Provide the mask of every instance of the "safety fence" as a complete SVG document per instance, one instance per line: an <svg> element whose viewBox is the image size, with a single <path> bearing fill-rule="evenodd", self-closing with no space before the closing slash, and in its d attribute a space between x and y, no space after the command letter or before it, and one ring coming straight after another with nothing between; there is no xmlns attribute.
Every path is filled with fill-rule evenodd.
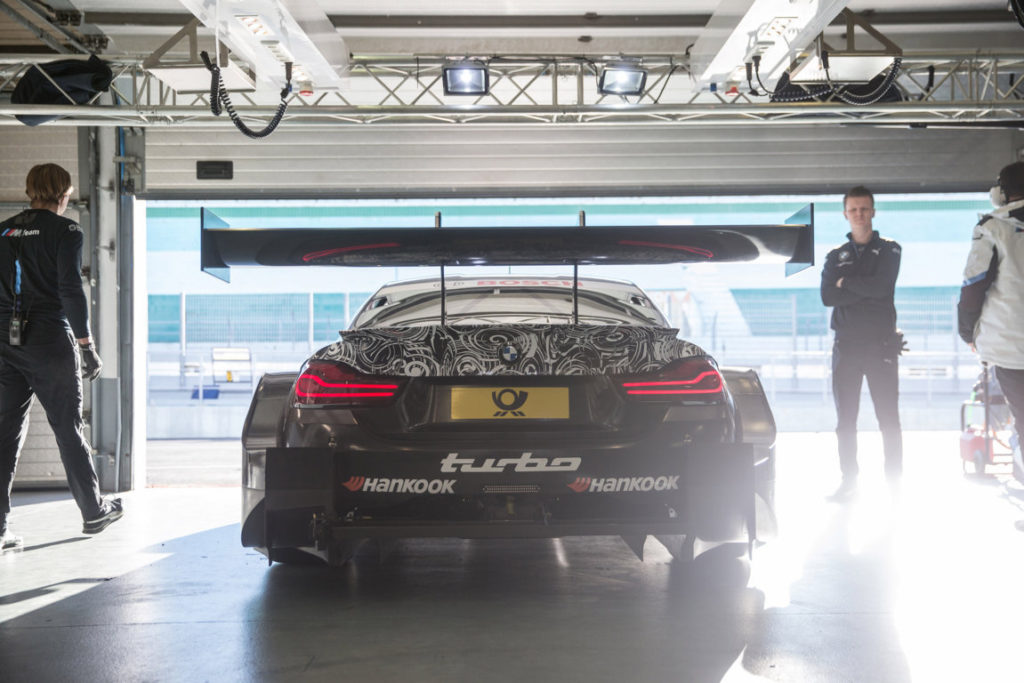
<svg viewBox="0 0 1024 683"><path fill-rule="evenodd" d="M230 345L245 343L312 343L333 341L371 295L367 292L339 293L217 294L149 295L149 343L216 343ZM716 343L720 337L727 348L730 336L789 338L793 349L814 345L814 338L825 339L830 336L829 321L830 310L822 306L818 289L732 289L731 293L737 305L741 319L728 326L719 309L705 310L687 304L689 294L684 290L654 290L649 293L669 319L688 339L703 336L716 342L711 350L722 347ZM948 346L956 339L956 287L920 287L897 290L896 304L900 326L906 333Z"/></svg>
<svg viewBox="0 0 1024 683"><path fill-rule="evenodd" d="M197 295L151 295L149 301L149 394L151 409L201 407L205 411L235 403L240 411L264 372L295 371L311 352L335 340L370 295L366 293L285 293L281 294ZM815 290L733 290L738 319L729 321L721 311L701 311L684 290L650 291L652 298L684 337L706 348L723 366L750 367L758 371L782 429L828 430L834 427L831 388L831 335L828 314ZM955 428L958 404L969 395L980 369L977 358L956 335L956 296L949 287L897 291L896 304L900 323L911 350L900 359L901 408L907 428ZM180 421L170 421L180 431Z"/></svg>
<svg viewBox="0 0 1024 683"><path fill-rule="evenodd" d="M339 330L344 329L371 294L367 292L354 293L292 293L270 294L186 294L149 296L149 343L212 344L231 346L246 344L283 343L305 348L337 340Z"/></svg>

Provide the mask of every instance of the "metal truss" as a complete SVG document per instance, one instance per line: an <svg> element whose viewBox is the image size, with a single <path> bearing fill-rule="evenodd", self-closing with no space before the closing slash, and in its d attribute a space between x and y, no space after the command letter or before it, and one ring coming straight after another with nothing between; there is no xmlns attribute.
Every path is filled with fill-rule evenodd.
<svg viewBox="0 0 1024 683"><path fill-rule="evenodd" d="M489 94L479 97L444 96L441 81L442 58L434 57L353 58L345 89L292 95L282 125L289 127L414 124L683 125L907 125L1024 127L1024 51L1020 54L984 55L905 54L895 86L902 98L856 107L833 97L791 103L773 102L755 83L724 84L715 91L697 88L685 56L644 58L642 64L649 74L645 93L637 97L601 96L596 89L597 76L607 59L581 56L523 57L493 57L486 60L492 77ZM0 125L21 125L14 116L24 114L61 116L56 124L83 126L178 127L231 125L226 116L216 117L211 113L208 92L176 93L143 68L140 61L110 62L116 76L111 93L84 105L13 105L3 96L40 57L0 57ZM276 88L263 91L230 93L236 111L248 124L261 126L275 114L279 100ZM197 84L210 76L197 68Z"/></svg>

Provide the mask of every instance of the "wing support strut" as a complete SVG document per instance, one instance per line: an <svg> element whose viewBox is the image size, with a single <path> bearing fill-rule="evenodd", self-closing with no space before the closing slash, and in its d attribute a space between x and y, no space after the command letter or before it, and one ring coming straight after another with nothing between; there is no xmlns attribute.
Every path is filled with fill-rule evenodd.
<svg viewBox="0 0 1024 683"><path fill-rule="evenodd" d="M446 324L446 319L447 315L446 306L446 293L445 270L445 261L440 261L440 274L441 308L440 323L443 328ZM440 230L442 225L441 218L441 211L435 212L435 229Z"/></svg>

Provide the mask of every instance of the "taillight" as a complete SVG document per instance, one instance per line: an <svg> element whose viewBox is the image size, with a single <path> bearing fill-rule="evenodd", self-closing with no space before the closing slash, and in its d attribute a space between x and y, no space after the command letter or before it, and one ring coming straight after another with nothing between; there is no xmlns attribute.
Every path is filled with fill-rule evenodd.
<svg viewBox="0 0 1024 683"><path fill-rule="evenodd" d="M723 392L723 380L719 371L709 359L701 357L695 357L675 361L658 371L640 376L632 377L620 384L628 398L635 400L663 402L700 401L714 402L720 400Z"/></svg>
<svg viewBox="0 0 1024 683"><path fill-rule="evenodd" d="M327 361L310 361L295 383L295 403L302 405L332 405L348 407L367 407L385 405L391 402L401 388L403 380L394 378L370 376L356 371L343 364Z"/></svg>

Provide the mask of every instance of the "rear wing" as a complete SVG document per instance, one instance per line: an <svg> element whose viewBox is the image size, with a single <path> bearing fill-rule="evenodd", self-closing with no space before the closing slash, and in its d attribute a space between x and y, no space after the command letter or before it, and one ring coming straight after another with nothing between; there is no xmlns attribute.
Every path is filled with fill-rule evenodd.
<svg viewBox="0 0 1024 683"><path fill-rule="evenodd" d="M525 227L440 227L439 213L435 228L233 228L207 208L201 210L201 270L229 282L231 266L272 266L334 265L339 266L392 266L561 265L634 265L702 262L784 262L788 276L814 264L813 204L809 204L780 224L769 225L603 226L584 226L582 211L579 226Z"/></svg>

